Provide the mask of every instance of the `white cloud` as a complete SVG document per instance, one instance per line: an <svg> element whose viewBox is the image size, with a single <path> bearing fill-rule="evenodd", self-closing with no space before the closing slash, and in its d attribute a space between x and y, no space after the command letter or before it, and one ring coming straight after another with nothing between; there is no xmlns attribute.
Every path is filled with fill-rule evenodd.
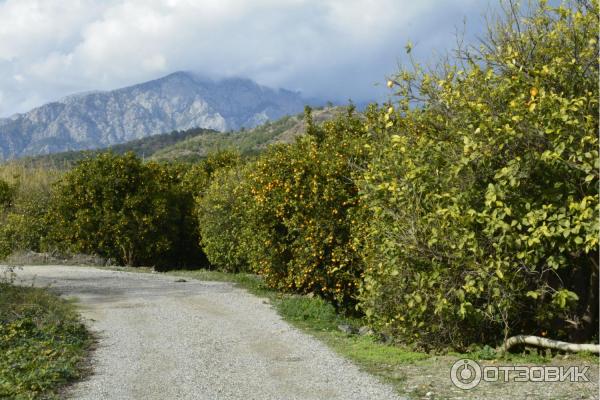
<svg viewBox="0 0 600 400"><path fill-rule="evenodd" d="M382 82L386 74L393 73L408 38L419 44L420 54L429 54L432 46L442 51L453 44L452 35L455 27L461 25L464 14L469 14L471 28L479 29L479 15L488 3L477 0L424 0L417 2L409 0L173 0L0 0L0 104L1 117L77 91L114 88L151 79L176 70L191 70L215 77L235 75L253 78L264 84L304 91L306 95L338 100L352 98L359 100L375 96L374 82Z"/></svg>

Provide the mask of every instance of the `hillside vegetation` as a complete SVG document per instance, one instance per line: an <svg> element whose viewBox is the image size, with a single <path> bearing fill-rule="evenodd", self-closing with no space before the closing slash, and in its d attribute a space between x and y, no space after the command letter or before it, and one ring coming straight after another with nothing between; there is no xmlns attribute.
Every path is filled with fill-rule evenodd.
<svg viewBox="0 0 600 400"><path fill-rule="evenodd" d="M249 132L215 136L209 132L154 153L152 161L144 162L134 155L101 154L64 173L50 191L42 190L31 210L14 179L3 186L4 212L0 242L5 256L19 246L26 225L36 219L37 238L24 237L41 250L100 254L131 266L152 265L164 268L208 266L217 270L258 273L270 287L283 291L320 296L341 312L361 316L376 331L389 340L422 349L466 349L474 345L498 345L510 334L530 334L579 342L598 340L599 159L598 154L598 1L571 1L557 7L542 2L525 11L513 5L492 25L482 46L457 49L453 64L443 62L430 72L417 65L397 72L387 83L394 95L387 105L372 105L360 115L351 107L336 112L334 118L322 123L317 120L331 110L306 111L304 122L294 116ZM172 162L203 157L196 163ZM255 157L242 157L267 147Z"/></svg>
<svg viewBox="0 0 600 400"><path fill-rule="evenodd" d="M255 155L265 150L268 145L278 143L293 143L295 138L305 133L305 123L302 114L293 116L288 116L275 121L271 121L252 129L223 133L208 133L177 142L154 153L151 158L160 161L197 161L207 157L211 153L223 150L234 150L245 156ZM331 119L343 112L343 107L330 107L313 110L315 122L322 122Z"/></svg>
<svg viewBox="0 0 600 400"><path fill-rule="evenodd" d="M208 129L196 128L191 130L169 132L171 133L160 134L100 149L62 152L32 157L25 157L6 163L32 167L47 167L65 169L71 168L79 162L87 158L92 158L102 153L109 152L116 154L123 154L130 152L142 158L147 158L152 156L156 153L177 143L197 136L206 135L221 135L221 133Z"/></svg>

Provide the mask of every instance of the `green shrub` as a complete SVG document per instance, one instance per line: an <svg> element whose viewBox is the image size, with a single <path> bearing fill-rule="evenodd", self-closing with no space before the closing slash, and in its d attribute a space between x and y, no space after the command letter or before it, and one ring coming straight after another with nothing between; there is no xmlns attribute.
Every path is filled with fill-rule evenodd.
<svg viewBox="0 0 600 400"><path fill-rule="evenodd" d="M73 307L43 289L16 287L0 277L0 398L20 399L55 398L59 387L81 375L81 363L89 343L89 336Z"/></svg>
<svg viewBox="0 0 600 400"><path fill-rule="evenodd" d="M14 195L14 189L5 181L0 179L0 210L2 210L10 206L11 203Z"/></svg>
<svg viewBox="0 0 600 400"><path fill-rule="evenodd" d="M350 210L356 206L358 193L351 177L354 167L363 163L365 132L361 119L353 115L351 109L349 115L324 124L319 127L314 125L308 114L307 134L291 145L281 145L272 147L250 166L247 179L250 200L246 205L246 230L251 233L244 238L243 249L252 268L263 276L269 285L283 290L317 294L333 301L339 305L349 305L353 303L363 266L353 250L350 236L351 218Z"/></svg>
<svg viewBox="0 0 600 400"><path fill-rule="evenodd" d="M360 184L366 223L355 230L367 266L361 293L361 308L378 328L392 332L399 340L419 343L425 346L451 346L462 348L473 342L492 343L511 333L537 334L576 340L590 339L597 332L598 314L598 2L572 2L554 9L542 2L525 17L515 8L508 10L507 17L496 25L480 51L458 50L464 65L443 67L437 72L403 71L389 83L397 89L400 101L396 108L382 112L380 124L388 136L373 150L373 158Z"/></svg>
<svg viewBox="0 0 600 400"><path fill-rule="evenodd" d="M244 244L251 232L247 232L246 217L246 206L250 200L245 183L247 170L241 167L221 169L215 173L209 186L203 195L197 197L196 213L198 218L202 247L207 256L211 266L223 271L232 272L247 272L249 268L246 251Z"/></svg>
<svg viewBox="0 0 600 400"><path fill-rule="evenodd" d="M17 251L29 250L38 252L46 248L47 244L45 240L48 230L48 225L46 217L52 182L58 179L59 174L55 170L30 169L10 165L0 168L0 174L6 176L10 183L0 180L0 200L4 205L0 205L0 260Z"/></svg>
<svg viewBox="0 0 600 400"><path fill-rule="evenodd" d="M195 189L190 186L190 177L191 169L189 165L183 164L176 164L149 163L145 166L156 171L156 177L153 183L164 190L171 210L167 218L173 218L162 222L169 225L167 229L162 230L171 238L169 247L162 255L154 260L154 265L159 269L185 268L190 269L202 267L206 267L208 263L206 256L199 245L199 231L197 220L194 215L195 199L194 195Z"/></svg>
<svg viewBox="0 0 600 400"><path fill-rule="evenodd" d="M99 255L132 266L143 265L168 266L188 265L201 262L197 241L197 229L191 213L193 208L193 198L183 185L186 170L181 166L152 163L145 164L132 153L121 156L106 153L82 162L75 168L67 173L56 188L52 201L53 227L50 238L58 243L64 243L71 251Z"/></svg>
<svg viewBox="0 0 600 400"><path fill-rule="evenodd" d="M187 171L184 179L182 183L185 189L192 194L195 199L202 197L209 186L215 173L220 170L229 168L241 164L241 157L236 151L230 150L222 150L208 154L206 158L197 163L193 164Z"/></svg>
<svg viewBox="0 0 600 400"><path fill-rule="evenodd" d="M32 251L39 252L46 249L46 238L49 228L47 219L48 199L48 195L44 193L31 193L32 197L28 198L20 198L16 199L14 205L4 214L0 228L0 258L5 257L15 252L22 251Z"/></svg>

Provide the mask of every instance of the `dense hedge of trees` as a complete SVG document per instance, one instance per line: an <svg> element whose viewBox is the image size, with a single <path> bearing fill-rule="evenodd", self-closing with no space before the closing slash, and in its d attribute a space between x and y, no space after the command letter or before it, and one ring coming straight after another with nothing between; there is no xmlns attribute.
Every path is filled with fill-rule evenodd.
<svg viewBox="0 0 600 400"><path fill-rule="evenodd" d="M222 261L263 274L269 284L281 289L317 293L344 306L356 303L375 327L405 341L426 346L464 348L474 342L492 343L514 332L581 340L597 335L598 311L598 3L575 2L554 8L541 3L525 16L512 7L491 31L480 49L458 49L456 65L443 65L431 72L418 67L398 73L388 84L397 92L397 102L368 112L360 118L351 115L318 128L309 125L307 135L292 146L275 147L241 170L228 171L199 204L201 230L228 231L223 235L210 235L212 243L235 244L236 258ZM224 222L235 224L235 229L227 230ZM214 246L215 254L227 254Z"/></svg>
<svg viewBox="0 0 600 400"><path fill-rule="evenodd" d="M359 182L365 204L370 211L360 236L365 238L363 254L366 269L360 297L362 308L377 326L394 334L430 344L451 344L460 348L473 341L487 341L497 338L499 332L561 336L576 340L598 332L598 2L575 2L555 8L542 4L525 17L512 8L498 25L492 26L489 37L479 49L458 49L459 66L443 66L431 73L418 68L400 72L389 84L398 92L399 103L381 115L388 125L386 139L377 145L368 167Z"/></svg>
<svg viewBox="0 0 600 400"><path fill-rule="evenodd" d="M274 146L250 160L231 152L220 152L197 164L147 164L133 155L104 154L82 162L62 177L51 193L37 196L39 203L15 202L13 186L0 183L0 199L4 224L0 230L0 251L10 252L20 240L39 249L58 248L101 255L129 265L153 265L165 268L208 265L226 271L259 273L270 286L286 291L319 295L345 311L363 314L372 326L400 341L428 348L465 348L474 343L495 344L510 334L524 333L581 341L598 337L598 168L598 1L574 1L555 8L541 2L524 15L514 6L490 30L488 39L478 48L457 49L456 63L427 71L418 66L398 73L387 82L396 95L394 101L359 114L352 110L318 126L306 112L306 134L292 144ZM23 228L31 226L34 238L14 238Z"/></svg>
<svg viewBox="0 0 600 400"><path fill-rule="evenodd" d="M131 152L121 156L110 153L104 153L94 158L83 161L77 167L66 173L55 189L51 204L50 217L52 228L49 235L49 242L60 249L74 252L93 253L129 266L148 265L172 268L204 265L205 257L199 246L199 237L197 222L193 216L194 190L198 187L190 182L200 184L205 181L204 170L195 168L187 168L183 165L144 163Z"/></svg>

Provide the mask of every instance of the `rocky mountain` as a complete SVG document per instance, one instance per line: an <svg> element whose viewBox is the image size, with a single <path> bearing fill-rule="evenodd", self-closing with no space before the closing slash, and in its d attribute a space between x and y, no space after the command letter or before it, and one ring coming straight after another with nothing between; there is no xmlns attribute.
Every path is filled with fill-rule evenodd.
<svg viewBox="0 0 600 400"><path fill-rule="evenodd" d="M235 131L221 132L215 130L198 128L155 135L119 144L92 150L78 150L33 156L26 156L9 162L27 167L68 169L84 158L93 157L107 150L117 154L132 152L145 159L156 161L181 161L196 162L219 150L234 150L245 156L250 156L263 152L270 144L285 143L290 143L307 131L303 113L295 115L287 115L275 121L270 121L253 128ZM314 123L320 124L347 112L347 108L339 106L313 108L312 115Z"/></svg>
<svg viewBox="0 0 600 400"><path fill-rule="evenodd" d="M29 155L47 154L61 151L99 148L176 130L185 130L198 127L217 130L222 132L257 126L265 122L301 112L307 102L297 93L282 89L277 90L261 86L250 80L237 78L214 81L186 72L177 72L159 79L120 89L103 92L90 92L69 96L59 101L49 103L25 113L6 118L0 119L0 160L4 160Z"/></svg>

